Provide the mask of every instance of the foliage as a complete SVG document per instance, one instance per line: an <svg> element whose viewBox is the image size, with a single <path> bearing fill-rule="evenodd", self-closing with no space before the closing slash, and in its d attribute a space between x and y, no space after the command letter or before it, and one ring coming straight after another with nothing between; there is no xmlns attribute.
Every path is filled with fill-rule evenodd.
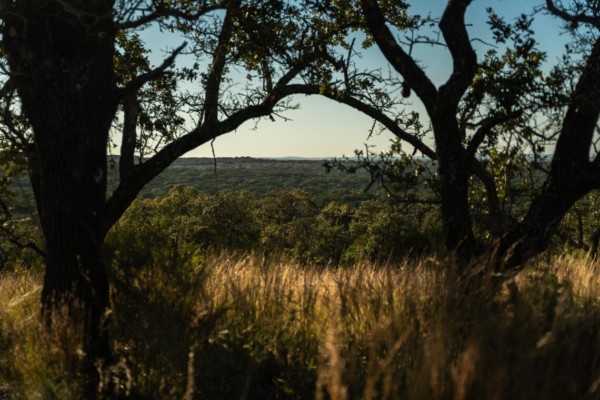
<svg viewBox="0 0 600 400"><path fill-rule="evenodd" d="M313 237L313 231L318 210L316 206L310 199L308 194L299 190L287 191L282 190L273 192L270 196L266 197L258 212L259 221L263 227L261 235L261 243L267 251L273 252L278 250L288 254L293 258L301 257L309 250Z"/></svg>
<svg viewBox="0 0 600 400"><path fill-rule="evenodd" d="M373 186L382 188L389 197L393 197L396 201L404 203L439 203L439 197L435 174L432 170L434 166L429 160L416 158L415 153L409 154L404 151L400 140L393 140L389 150L374 154L367 145L364 150L356 150L354 159L346 158L325 161L325 168L329 172L335 169L353 175L360 171L366 171L370 177L370 183L365 187L367 191Z"/></svg>
<svg viewBox="0 0 600 400"><path fill-rule="evenodd" d="M299 189L310 193L316 203L321 206L334 199L340 199L347 201L375 197L383 192L374 188L368 192L364 191L369 182L368 174L358 172L354 176L338 173L326 173L323 167L324 160L300 160L260 159L248 157L224 158L219 157L215 160L207 158L183 158L176 161L153 181L147 185L141 193L142 197L151 197L164 196L174 185L189 186L203 193L211 193L224 190L245 191L261 196L277 189ZM114 183L109 174L109 186ZM116 162L113 174L119 166Z"/></svg>
<svg viewBox="0 0 600 400"><path fill-rule="evenodd" d="M413 257L432 252L439 243L439 210L432 207L412 204L408 205L401 205L375 200L362 202L356 211L355 217L349 227L349 234L356 239L345 253L344 257L346 262L351 264L361 260L371 260L384 263L390 260L398 260L404 257Z"/></svg>
<svg viewBox="0 0 600 400"><path fill-rule="evenodd" d="M134 269L149 264L163 265L170 256L164 247L181 249L202 258L206 251L258 252L268 257L280 257L303 264L322 265L351 265L363 261L381 263L435 253L442 245L439 208L434 205L397 203L392 197L347 202L332 200L321 206L312 200L315 196L300 190L276 190L260 196L246 192L219 191L212 193L202 193L193 188L176 186L166 196L136 200L108 237L108 257L115 259L118 264ZM590 195L577 204L564 220L549 253L559 254L565 249L578 249L595 257L600 236L595 215L597 195ZM493 229L483 206L472 210L476 222L485 233ZM514 166L514 176L507 179L507 184L515 188L526 187L528 178ZM506 201L505 207L522 207L524 203L516 194L513 203ZM474 208L484 199L473 198ZM476 192L472 196L482 196Z"/></svg>
<svg viewBox="0 0 600 400"><path fill-rule="evenodd" d="M39 228L36 215L29 211L24 197L16 182L24 174L24 160L7 150L0 153L0 271L7 267L14 267L18 265L29 267L40 264L43 253Z"/></svg>
<svg viewBox="0 0 600 400"><path fill-rule="evenodd" d="M221 191L214 193L200 193L191 188L175 187L164 197L137 200L111 232L108 239L109 251L119 265L134 269L150 264L164 264L169 257L163 246L196 252L200 256L205 251L259 252L268 257L282 258L309 265L352 265L358 261L383 262L417 256L432 249L437 242L438 218L436 210L428 206L400 205L384 200L371 200L353 204L333 201L320 208L312 201L311 195L298 189L273 191L262 197L257 197L244 192Z"/></svg>
<svg viewBox="0 0 600 400"><path fill-rule="evenodd" d="M598 18L596 6L583 2L571 4L549 1L529 15L524 13L509 23L490 6L488 24L494 42L475 46L467 19L471 1L449 1L439 17L412 14L408 3L400 2L394 7L385 1L363 0L351 8L344 2L315 1L315 9L323 11L330 24L361 31L367 37L362 46L377 46L389 66L389 74L358 61L363 53L354 47L356 37L348 36L343 47L347 50L334 73L318 88L306 89L306 93L319 94L358 110L374 120L371 135L386 130L395 135L390 150L379 154L358 150L356 163L338 162L333 165L350 172L362 169L368 171L373 180L402 201L423 202L425 190L418 189L426 183L433 184L435 198L440 204L446 248L466 261L479 254L483 243L496 257L495 269L513 269L546 248L560 221L577 200L598 187L597 153L598 91L593 88L598 75ZM566 23L573 38L559 64L551 65L536 40L533 22L543 9ZM447 79L439 85L413 51L421 45L431 45L453 61ZM419 161L413 158L418 153L430 159L436 171L428 177L419 177ZM422 116L410 110L412 94L425 110ZM530 179L516 179L523 187L512 186L514 174L524 171ZM552 163L545 159L546 146L556 144Z"/></svg>
<svg viewBox="0 0 600 400"><path fill-rule="evenodd" d="M347 260L344 259L344 255L351 245L355 235L350 232L350 227L356 217L357 210L349 204L333 201L323 207L317 216L312 231L315 233L313 238L316 242L312 251L313 263L324 264L328 262L334 265L338 265L342 263L346 264Z"/></svg>
<svg viewBox="0 0 600 400"><path fill-rule="evenodd" d="M470 287L452 273L453 268L445 261L430 260L377 267L363 263L352 269L314 269L278 262L265 264L263 258L224 254L195 261L182 259L162 265L148 265L126 272L114 264L114 273L118 275L113 291L115 310L113 343L119 362L110 375L122 398L188 399L270 398L303 399L395 398L422 399L510 398L526 400L539 395L546 399L595 398L597 393L600 318L598 266L580 259L558 258L549 263L537 262L512 285L494 295L484 286ZM12 398L77 398L68 370L71 362L77 362L75 332L65 330L62 337L50 338L35 315L42 276L23 271L0 275L0 298L10 300L0 313L0 392Z"/></svg>
<svg viewBox="0 0 600 400"><path fill-rule="evenodd" d="M568 214L562 224L558 234L557 244L563 244L563 248L558 248L557 251L565 250L577 251L587 253L593 258L597 258L600 239L600 221L598 213L600 209L599 204L600 198L598 193L595 192L588 195L578 202Z"/></svg>

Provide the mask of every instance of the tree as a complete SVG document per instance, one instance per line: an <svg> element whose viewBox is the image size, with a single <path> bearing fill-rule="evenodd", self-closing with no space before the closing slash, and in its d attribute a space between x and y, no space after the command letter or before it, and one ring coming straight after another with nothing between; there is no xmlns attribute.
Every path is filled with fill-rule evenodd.
<svg viewBox="0 0 600 400"><path fill-rule="evenodd" d="M272 191L264 197L257 211L257 219L261 228L260 243L266 253L282 252L284 256L300 261L306 261L310 249L314 240L315 219L320 211L307 193L299 189L287 190L280 189Z"/></svg>
<svg viewBox="0 0 600 400"><path fill-rule="evenodd" d="M344 254L346 261L357 262L368 260L380 264L402 260L415 256L417 257L426 252L440 229L435 222L439 219L439 215L434 211L430 205L416 204L397 204L391 201L379 200L368 200L361 203L356 210L348 230L353 242L347 248Z"/></svg>
<svg viewBox="0 0 600 400"><path fill-rule="evenodd" d="M578 24L584 24L593 31L586 36L584 47L587 51L575 86L568 101L547 178L540 191L531 204L524 219L500 239L495 252L502 262L495 263L497 269L513 268L520 265L529 258L545 249L561 221L572 206L580 199L593 190L600 188L600 156L595 149L595 137L600 109L600 91L597 84L600 73L600 42L595 31L600 28L600 19L598 6L591 3L575 1L571 12L557 5L553 0L547 0L546 5L549 12L567 22L572 30L577 30Z"/></svg>
<svg viewBox="0 0 600 400"><path fill-rule="evenodd" d="M244 1L240 0L206 1L48 0L4 1L0 2L2 63L5 77L2 89L2 130L6 139L26 157L45 243L45 274L42 295L44 314L49 322L54 309L66 303L74 322L81 319L85 332L86 367L94 382L95 361L104 362L111 357L106 325L109 302L109 284L103 258L103 242L108 231L128 207L142 187L181 155L226 133L233 131L246 121L264 117L276 118L279 112L294 106L285 99L296 91L291 82L310 82L319 74L326 41L313 27L316 18L298 5L275 0ZM160 66L153 67L139 32L148 29L172 33L189 41L170 51ZM119 183L112 193L107 193L107 147L119 142Z"/></svg>
<svg viewBox="0 0 600 400"><path fill-rule="evenodd" d="M439 196L446 248L457 255L465 266L481 252L479 239L474 235L469 191L471 177L475 176L485 189L488 211L494 218L496 240L493 252L495 271L511 270L545 249L558 224L575 201L599 186L600 156L590 160L598 115L598 94L596 82L600 65L600 43L594 30L598 28L598 10L586 2L577 2L570 11L550 0L546 1L546 11L568 22L572 31L584 36L584 57L575 59L566 58L564 63L544 73L545 54L537 49L529 15L522 15L511 25L490 10L489 24L498 45L507 44L503 55L493 47L479 60L464 17L471 0L449 0L440 19L409 15L409 2L379 2L375 0L362 0L358 4L342 1L316 2L315 8L327 14L331 24L361 29L367 36L362 46L376 45L388 62L391 72L389 78L380 72L357 67L355 63L355 38L346 42L347 55L343 55L328 80L320 86L305 86L305 93L322 95L361 111L395 135L397 142L406 142L437 165L436 189ZM490 149L510 155L513 149L526 148L539 166L539 156L544 144L556 140L556 145L546 178L522 219L508 226L502 220L498 185L490 168ZM452 68L446 81L438 87L412 52L415 47L422 43L446 49L452 61ZM406 111L406 99L414 94L423 105L431 128L425 128L420 115ZM392 163L407 162L402 158L394 160L388 156ZM591 33L584 35L582 25ZM434 146L427 144L430 137Z"/></svg>

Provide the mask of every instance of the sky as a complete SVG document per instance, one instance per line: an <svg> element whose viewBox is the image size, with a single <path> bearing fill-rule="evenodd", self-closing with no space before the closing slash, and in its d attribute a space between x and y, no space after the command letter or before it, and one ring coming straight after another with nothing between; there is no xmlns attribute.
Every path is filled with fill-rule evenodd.
<svg viewBox="0 0 600 400"><path fill-rule="evenodd" d="M287 120L261 120L257 126L255 121L245 123L235 131L217 138L214 143L216 157L231 157L244 156L270 158L289 157L328 158L347 156L352 156L355 149L363 149L366 143L378 151L387 149L393 136L386 132L367 140L373 120L350 108L319 96L295 96L293 101L299 104L300 109L288 111L284 115ZM496 12L510 21L522 13L529 13L536 6L541 4L543 0L475 0L468 10L466 18L471 38L478 38L492 44L492 36L486 23L487 18L486 7L493 7ZM416 48L414 54L426 67L426 72L438 87L448 78L451 62L446 49L422 45ZM566 39L561 33L561 22L548 16L540 16L533 26L541 48L549 52L549 62L554 61L560 54ZM440 16L446 4L446 0L414 0L409 11L414 14ZM146 39L151 48L162 50L175 47L180 43L171 43L173 39L153 37ZM363 59L371 65L379 65L387 71L387 64L378 49L372 48ZM207 144L188 153L185 157L212 157L212 148ZM480 56L488 47L477 40L473 45ZM411 108L421 112L423 108L414 95L409 99L413 101Z"/></svg>

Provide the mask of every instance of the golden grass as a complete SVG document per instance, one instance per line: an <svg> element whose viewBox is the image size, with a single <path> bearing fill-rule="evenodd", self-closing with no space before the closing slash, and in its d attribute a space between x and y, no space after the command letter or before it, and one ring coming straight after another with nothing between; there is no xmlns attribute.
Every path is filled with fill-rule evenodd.
<svg viewBox="0 0 600 400"><path fill-rule="evenodd" d="M600 397L600 281L597 265L590 260L565 257L533 265L515 279L516 289L490 294L485 285L471 287L455 277L446 262L431 259L386 266L358 265L352 268L315 269L264 260L259 256L222 255L181 265L150 266L139 271L114 271L114 348L121 362L120 372L114 376L123 396L130 395L139 398L231 399L308 398L337 400L348 399L592 399ZM0 386L17 398L70 398L69 365L77 351L68 331L50 341L37 319L40 276L24 272L0 276L0 300L9 305L1 313Z"/></svg>

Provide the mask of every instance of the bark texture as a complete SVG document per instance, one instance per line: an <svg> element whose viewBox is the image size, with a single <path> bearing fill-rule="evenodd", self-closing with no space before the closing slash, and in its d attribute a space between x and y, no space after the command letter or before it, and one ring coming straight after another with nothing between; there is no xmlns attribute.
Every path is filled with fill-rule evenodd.
<svg viewBox="0 0 600 400"><path fill-rule="evenodd" d="M109 304L107 275L102 254L102 248L105 232L103 226L106 190L106 152L109 130L117 108L116 90L113 73L113 58L115 35L112 19L112 1L56 1L40 0L3 5L13 9L3 17L3 46L24 110L33 129L33 146L29 166L45 242L46 267L42 297L44 313L50 323L54 309L66 306L71 317L83 323L88 369L97 360L106 360L110 355L109 342L103 323Z"/></svg>

